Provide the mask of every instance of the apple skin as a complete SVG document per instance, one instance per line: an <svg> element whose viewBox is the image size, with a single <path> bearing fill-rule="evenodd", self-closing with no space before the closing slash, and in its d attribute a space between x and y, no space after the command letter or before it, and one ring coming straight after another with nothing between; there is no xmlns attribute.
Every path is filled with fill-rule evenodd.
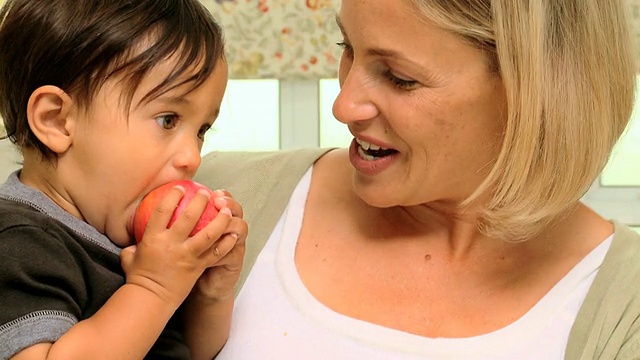
<svg viewBox="0 0 640 360"><path fill-rule="evenodd" d="M205 189L211 194L210 198L201 216L192 230L189 236L193 236L217 216L218 212L214 204L214 199L213 192L205 186L196 182L189 180L178 180L167 183L156 188L147 194L142 200L136 209L133 220L133 227L134 237L137 243L141 241L150 217L160 202L165 196L171 188L178 185L183 187L185 191L184 195L175 210L167 226L168 229L174 223L178 216L200 189Z"/></svg>

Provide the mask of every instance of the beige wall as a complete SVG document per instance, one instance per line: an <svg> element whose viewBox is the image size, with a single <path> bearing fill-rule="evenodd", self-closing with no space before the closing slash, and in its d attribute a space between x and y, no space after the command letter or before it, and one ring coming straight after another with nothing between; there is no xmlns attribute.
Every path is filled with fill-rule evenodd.
<svg viewBox="0 0 640 360"><path fill-rule="evenodd" d="M15 146L7 139L0 139L0 183L3 183L6 178L8 174L20 167L18 163L21 157ZM5 136L4 125L0 117L0 137ZM0 0L0 4L5 1L4 0Z"/></svg>
<svg viewBox="0 0 640 360"><path fill-rule="evenodd" d="M0 183L2 183L10 173L21 166L17 163L21 158L19 154L15 149L15 146L8 140L0 140Z"/></svg>
<svg viewBox="0 0 640 360"><path fill-rule="evenodd" d="M4 180L8 174L20 166L15 162L20 158L13 145L9 140L0 140L0 183L4 182ZM0 134L4 134L4 128L2 123L0 120ZM5 0L0 0L0 7L4 4Z"/></svg>

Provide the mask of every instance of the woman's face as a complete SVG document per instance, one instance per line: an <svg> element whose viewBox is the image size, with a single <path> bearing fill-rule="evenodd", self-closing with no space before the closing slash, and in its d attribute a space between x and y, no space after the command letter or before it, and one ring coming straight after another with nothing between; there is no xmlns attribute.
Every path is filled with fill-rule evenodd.
<svg viewBox="0 0 640 360"><path fill-rule="evenodd" d="M341 91L334 104L333 111L336 118L347 125L355 138L350 147L350 158L354 169L354 190L365 202L378 207L409 206L433 202L458 203L470 195L488 174L498 153L501 142L506 108L504 89L500 77L492 70L485 54L458 36L440 29L428 21L419 18L418 11L409 0L343 0L338 19L344 37L339 76Z"/></svg>

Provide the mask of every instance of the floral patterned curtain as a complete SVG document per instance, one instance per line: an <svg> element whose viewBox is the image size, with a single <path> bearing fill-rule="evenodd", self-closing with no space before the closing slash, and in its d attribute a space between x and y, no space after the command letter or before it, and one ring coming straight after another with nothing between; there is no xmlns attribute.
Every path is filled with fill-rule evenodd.
<svg viewBox="0 0 640 360"><path fill-rule="evenodd" d="M336 77L340 50L335 43L342 40L334 18L341 0L199 0L209 9L224 28L231 78L238 79L265 78L293 79L308 78L312 79ZM635 45L640 58L640 0L627 0L630 5L630 14ZM0 6L6 1L0 0Z"/></svg>
<svg viewBox="0 0 640 360"><path fill-rule="evenodd" d="M336 43L342 40L335 18L340 0L201 0L225 29L226 47L230 68L230 77L236 79L263 78L295 79L306 78L331 78L337 76L338 62L341 52Z"/></svg>
<svg viewBox="0 0 640 360"><path fill-rule="evenodd" d="M335 16L341 0L201 0L210 10L225 29L227 50L230 67L230 77L237 79L260 78L278 78L282 79L303 78L336 78L340 49L334 44L342 39L335 21ZM635 45L640 59L640 0L627 0L630 5L630 15Z"/></svg>

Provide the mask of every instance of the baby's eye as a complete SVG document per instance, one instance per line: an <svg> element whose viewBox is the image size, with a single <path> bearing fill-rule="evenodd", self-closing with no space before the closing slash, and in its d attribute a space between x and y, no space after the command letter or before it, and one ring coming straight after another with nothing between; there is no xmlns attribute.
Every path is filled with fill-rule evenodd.
<svg viewBox="0 0 640 360"><path fill-rule="evenodd" d="M178 116L175 114L163 114L165 115L161 115L156 118L157 123L164 129L166 130L170 130L176 127L177 125L178 120Z"/></svg>
<svg viewBox="0 0 640 360"><path fill-rule="evenodd" d="M210 124L205 124L199 129L198 136L199 139L204 141L206 132L213 126Z"/></svg>

